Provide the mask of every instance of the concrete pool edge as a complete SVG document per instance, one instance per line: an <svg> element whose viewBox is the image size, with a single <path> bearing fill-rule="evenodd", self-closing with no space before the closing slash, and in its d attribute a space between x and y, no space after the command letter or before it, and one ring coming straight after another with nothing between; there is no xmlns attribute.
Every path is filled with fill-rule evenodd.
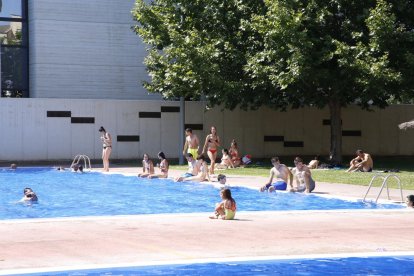
<svg viewBox="0 0 414 276"><path fill-rule="evenodd" d="M118 220L133 219L139 217L165 218L184 217L209 217L212 212L195 212L193 213L172 213L150 214L117 215L95 216L58 217L54 218L34 218L12 219L6 219L0 220L0 224L11 224L40 223L80 221L89 221L91 220L102 221L110 219L113 220ZM272 215L305 213L308 214L335 213L377 213L412 212L412 210L405 208L398 208L394 209L345 209L323 210L282 210L246 211L238 211L237 214L242 215L249 215L253 216L259 213L262 213ZM235 220L237 220L236 216Z"/></svg>
<svg viewBox="0 0 414 276"><path fill-rule="evenodd" d="M157 263L192 263L196 260L209 260L229 258L263 258L267 256L290 256L323 254L360 253L384 251L388 254L392 252L414 252L414 244L409 242L414 226L409 223L414 217L414 212L407 212L399 210L350 210L352 211L280 212L276 211L250 212L240 212L236 221L209 220L206 213L170 215L142 215L132 216L73 218L55 220L45 219L28 221L23 223L16 221L0 223L0 271L40 268L46 271L53 267L110 266L138 263L146 264ZM223 240L216 233L231 233Z"/></svg>
<svg viewBox="0 0 414 276"><path fill-rule="evenodd" d="M397 251L395 252L362 252L354 253L322 254L296 255L285 255L263 256L254 256L218 258L198 259L193 259L189 264L188 260L172 261L163 261L141 262L123 263L100 265L67 266L43 268L15 269L0 271L0 275L14 275L36 273L43 273L64 272L84 270L116 269L123 268L140 267L178 265L203 264L210 263L236 263L249 262L272 261L294 260L309 259L323 259L346 258L361 258L384 257L414 257L414 251Z"/></svg>

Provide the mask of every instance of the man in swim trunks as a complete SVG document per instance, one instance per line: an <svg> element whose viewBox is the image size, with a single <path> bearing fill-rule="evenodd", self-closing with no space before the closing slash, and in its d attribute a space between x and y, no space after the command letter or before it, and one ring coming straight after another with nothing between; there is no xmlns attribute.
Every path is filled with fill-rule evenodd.
<svg viewBox="0 0 414 276"><path fill-rule="evenodd" d="M193 157L191 153L187 153L186 156L186 158L188 162L188 170L186 173L179 177L175 179L176 182L180 182L189 177L195 176L198 174L199 168L196 161Z"/></svg>
<svg viewBox="0 0 414 276"><path fill-rule="evenodd" d="M290 182L290 186L292 187L293 176L290 171L288 167L285 165L280 163L280 161L278 157L272 157L271 160L273 167L270 171L270 176L269 180L264 186L260 188L260 191L263 192L267 190L268 192L272 192L276 190L286 190L287 188L288 178ZM273 182L274 177L275 178L275 182L273 184Z"/></svg>
<svg viewBox="0 0 414 276"><path fill-rule="evenodd" d="M358 172L356 171L363 172L372 172L373 168L373 160L370 155L371 154L365 153L361 150L357 150L356 152L357 156L353 159L350 162L350 168L346 171L349 172Z"/></svg>
<svg viewBox="0 0 414 276"><path fill-rule="evenodd" d="M193 134L192 130L191 128L187 128L185 131L186 137L184 146L183 151L183 155L186 156L186 153L190 153L192 155L193 159L197 159L198 156L199 140L197 136L198 135Z"/></svg>
<svg viewBox="0 0 414 276"><path fill-rule="evenodd" d="M312 192L315 188L315 182L312 178L310 169L304 164L302 159L300 157L296 157L294 160L295 167L291 171L294 177L295 177L296 187L291 187L293 188L289 191L292 192L304 192L308 193Z"/></svg>

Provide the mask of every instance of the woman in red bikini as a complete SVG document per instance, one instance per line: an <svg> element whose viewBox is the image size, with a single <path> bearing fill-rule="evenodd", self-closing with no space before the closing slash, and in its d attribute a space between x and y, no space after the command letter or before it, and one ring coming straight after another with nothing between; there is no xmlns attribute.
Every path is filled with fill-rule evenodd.
<svg viewBox="0 0 414 276"><path fill-rule="evenodd" d="M239 155L238 147L237 143L235 139L233 139L231 143L230 150L229 148L229 153L231 157L232 162L234 167L237 167L241 165L241 159Z"/></svg>
<svg viewBox="0 0 414 276"><path fill-rule="evenodd" d="M215 161L217 157L217 149L220 145L220 140L217 134L216 127L212 125L209 136L207 135L203 149L203 153L204 155L207 151L207 154L211 162L210 169L210 175L214 174L214 171Z"/></svg>

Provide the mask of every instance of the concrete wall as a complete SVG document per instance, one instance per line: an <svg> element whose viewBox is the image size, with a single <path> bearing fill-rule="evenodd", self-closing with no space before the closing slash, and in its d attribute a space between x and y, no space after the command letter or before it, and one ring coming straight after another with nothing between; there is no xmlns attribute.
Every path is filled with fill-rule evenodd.
<svg viewBox="0 0 414 276"><path fill-rule="evenodd" d="M132 20L131 11L134 5L135 0L29 0L29 38L30 97L35 98L116 99L162 99L159 95L149 95L142 85L142 81L149 78L146 72L143 62L146 52L141 40L130 28L136 23Z"/></svg>
<svg viewBox="0 0 414 276"><path fill-rule="evenodd" d="M99 137L98 128L102 125L113 135L113 148L112 159L138 159L145 151L154 157L161 149L169 158L177 158L181 150L179 146L179 102L153 101L40 99L22 99L2 98L0 102L0 127L2 131L0 142L0 160L71 160L76 154L85 154L94 159L101 158L102 145ZM216 126L223 146L228 148L233 137L237 140L243 154L250 154L256 158L278 155L329 155L329 125L324 120L328 119L328 110L320 110L309 108L284 112L276 112L266 108L256 111L248 112L239 110L231 111L224 111L219 108L206 111L202 102L186 102L186 125L192 127L203 143L211 125ZM343 110L343 154L352 154L359 147L373 155L414 155L414 130L400 131L396 125L414 118L414 105L400 105L373 112L362 111L355 106Z"/></svg>

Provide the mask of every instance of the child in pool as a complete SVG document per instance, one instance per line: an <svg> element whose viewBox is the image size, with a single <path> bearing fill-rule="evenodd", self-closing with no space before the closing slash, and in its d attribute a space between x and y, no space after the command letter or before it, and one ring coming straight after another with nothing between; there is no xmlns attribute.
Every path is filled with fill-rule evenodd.
<svg viewBox="0 0 414 276"><path fill-rule="evenodd" d="M237 207L235 201L232 197L230 189L226 188L220 191L220 195L222 199L222 201L221 202L216 204L215 213L215 215L210 217L212 219L217 219L220 217L224 220L230 220L234 219Z"/></svg>
<svg viewBox="0 0 414 276"><path fill-rule="evenodd" d="M406 199L406 203L408 208L414 208L414 195L408 195Z"/></svg>

